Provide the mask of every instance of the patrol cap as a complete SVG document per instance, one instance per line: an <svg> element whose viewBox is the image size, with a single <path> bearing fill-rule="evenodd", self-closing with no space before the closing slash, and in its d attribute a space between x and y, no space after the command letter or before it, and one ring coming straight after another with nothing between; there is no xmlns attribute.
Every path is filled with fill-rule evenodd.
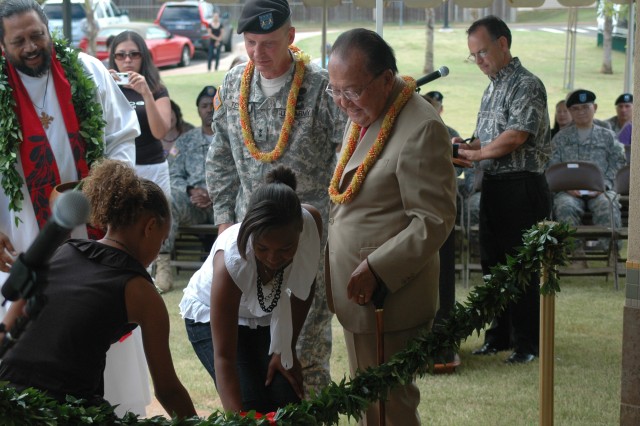
<svg viewBox="0 0 640 426"><path fill-rule="evenodd" d="M216 94L216 88L213 86L205 86L202 90L198 95L196 101L196 106L198 106L200 101L202 97L209 97L213 98Z"/></svg>
<svg viewBox="0 0 640 426"><path fill-rule="evenodd" d="M590 91L583 89L579 89L569 94L566 100L566 105L569 109L572 105L579 104L586 104L595 102L596 97L594 93Z"/></svg>
<svg viewBox="0 0 640 426"><path fill-rule="evenodd" d="M259 34L265 34L273 32L282 26L290 16L290 8L287 0L248 0L245 4L243 8L238 22L237 33L249 32Z"/></svg>
<svg viewBox="0 0 640 426"><path fill-rule="evenodd" d="M443 100L443 96L441 92L437 91L431 91L425 94L427 96L439 102L442 102Z"/></svg>
<svg viewBox="0 0 640 426"><path fill-rule="evenodd" d="M614 105L617 105L621 103L633 103L633 94L628 93L624 93L617 98Z"/></svg>

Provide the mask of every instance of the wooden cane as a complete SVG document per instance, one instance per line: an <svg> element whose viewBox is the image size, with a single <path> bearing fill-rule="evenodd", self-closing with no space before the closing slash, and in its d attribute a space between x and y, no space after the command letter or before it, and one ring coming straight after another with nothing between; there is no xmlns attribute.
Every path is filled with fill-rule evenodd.
<svg viewBox="0 0 640 426"><path fill-rule="evenodd" d="M376 326L377 348L377 359L378 365L382 365L384 362L384 325L383 308L376 308L375 312L376 318ZM379 426L385 426L385 403L383 398L379 402Z"/></svg>

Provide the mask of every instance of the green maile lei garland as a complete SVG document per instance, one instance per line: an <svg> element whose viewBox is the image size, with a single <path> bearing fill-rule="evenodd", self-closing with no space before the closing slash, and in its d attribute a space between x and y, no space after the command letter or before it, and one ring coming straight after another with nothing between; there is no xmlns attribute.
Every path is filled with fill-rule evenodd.
<svg viewBox="0 0 640 426"><path fill-rule="evenodd" d="M458 351L460 342L474 333L479 333L486 324L510 302L519 298L533 274L544 269L540 291L543 295L553 296L560 291L558 267L567 263L567 254L571 249L574 230L569 225L552 222L540 222L524 233L522 247L518 248L516 256L509 256L505 265L498 265L491 270L491 274L483 277L484 283L473 288L464 304L457 302L450 318L440 326L424 333L409 343L406 349L396 354L383 365L361 371L350 381L344 379L339 383L332 383L317 394L312 395L298 404L291 404L279 410L275 415L276 425L328 425L337 424L341 414L358 419L371 402L384 398L393 386L410 382L416 375L423 376L431 370L436 356L448 350ZM114 414L112 406L84 407L80 401L68 396L65 404L61 404L34 389L27 389L22 394L0 382L0 416L9 424L35 424L45 418L58 424L125 425L200 425L270 425L269 421L263 417L258 419L253 411L243 417L236 413L213 412L207 419L196 418L167 420L162 415L142 420L130 412L120 419Z"/></svg>
<svg viewBox="0 0 640 426"><path fill-rule="evenodd" d="M96 85L78 59L78 51L69 47L67 42L54 37L53 43L57 58L60 62L71 87L72 102L79 122L79 132L86 144L86 158L88 166L103 156L104 146L103 139L105 122L102 107L95 97ZM17 213L21 211L24 198L21 190L23 179L18 172L16 165L23 136L15 109L16 104L13 94L13 90L9 84L6 69L6 60L5 56L0 56L0 114L0 170L2 175L1 184L10 201L8 209ZM22 220L16 215L16 226Z"/></svg>

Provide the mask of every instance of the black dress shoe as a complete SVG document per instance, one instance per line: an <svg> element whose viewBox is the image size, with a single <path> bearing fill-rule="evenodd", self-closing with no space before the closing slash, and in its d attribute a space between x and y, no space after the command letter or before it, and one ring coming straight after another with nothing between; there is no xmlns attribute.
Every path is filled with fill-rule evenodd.
<svg viewBox="0 0 640 426"><path fill-rule="evenodd" d="M515 364L524 364L532 362L535 358L536 357L534 354L514 351L505 361L506 363Z"/></svg>
<svg viewBox="0 0 640 426"><path fill-rule="evenodd" d="M473 355L491 355L495 354L501 350L504 350L489 343L485 343L482 347L473 351L472 352Z"/></svg>

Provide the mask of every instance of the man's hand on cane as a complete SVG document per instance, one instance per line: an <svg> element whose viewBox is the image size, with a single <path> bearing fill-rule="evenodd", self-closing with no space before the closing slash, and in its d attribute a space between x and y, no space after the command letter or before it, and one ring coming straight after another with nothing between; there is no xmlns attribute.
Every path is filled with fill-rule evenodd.
<svg viewBox="0 0 640 426"><path fill-rule="evenodd" d="M378 282L366 259L359 264L359 265L352 274L347 285L347 295L348 299L360 305L365 305L370 301L373 294L378 286Z"/></svg>

